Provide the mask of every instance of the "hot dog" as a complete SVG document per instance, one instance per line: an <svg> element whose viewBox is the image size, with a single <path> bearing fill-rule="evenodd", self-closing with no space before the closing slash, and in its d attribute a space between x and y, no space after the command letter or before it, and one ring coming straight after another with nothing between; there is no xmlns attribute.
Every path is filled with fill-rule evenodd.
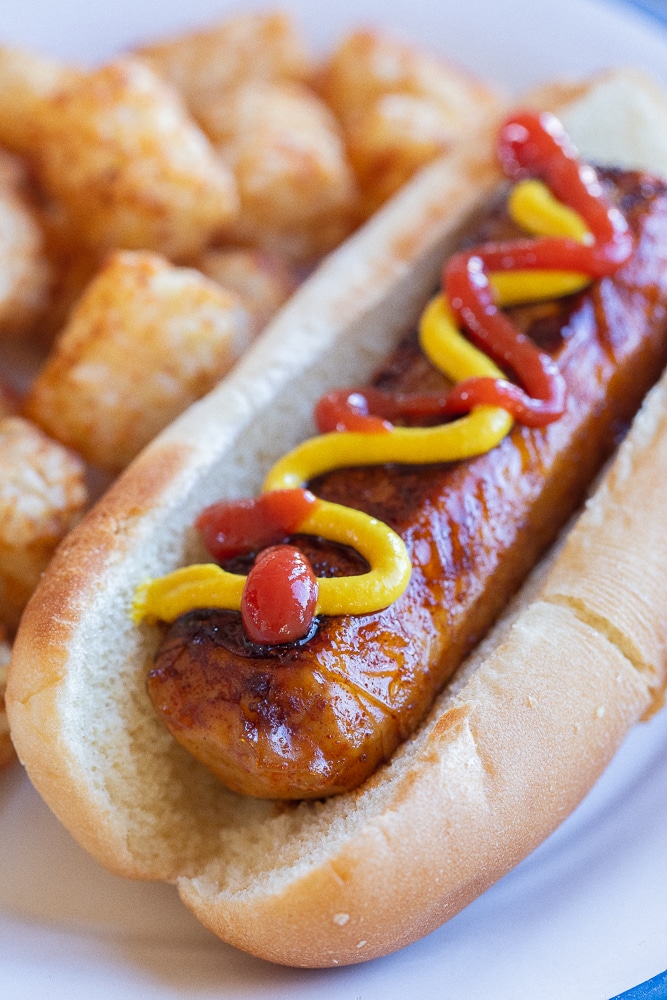
<svg viewBox="0 0 667 1000"><path fill-rule="evenodd" d="M580 801L632 723L645 712L665 682L664 628L650 612L665 582L662 540L652 538L646 501L657 511L661 500L654 472L667 457L663 386L654 391L614 465L540 588L522 596L518 612L503 620L405 746L355 792L286 808L228 792L173 741L156 718L145 694L144 678L160 637L153 625L136 626L128 613L138 584L197 557L199 544L192 527L201 507L219 498L223 481L232 496L255 491L266 468L303 435L311 406L322 391L376 368L385 349L418 315L445 257L456 246L463 220L498 183L488 135L482 134L419 179L373 223L337 253L302 290L231 380L183 417L148 449L63 547L26 613L17 641L8 690L8 706L17 747L39 790L81 842L109 867L128 876L175 880L184 899L207 925L227 940L270 959L304 966L360 961L399 947L441 923L532 849ZM642 304L664 334L664 289L656 268ZM609 600L607 585L626 570L633 584ZM357 351L343 361L346 342L358 339ZM610 285L598 292L607 306L613 298Z"/></svg>
<svg viewBox="0 0 667 1000"><path fill-rule="evenodd" d="M386 465L339 470L319 477L311 487L318 497L362 510L397 529L408 546L413 567L410 584L403 597L375 615L328 616L304 644L251 645L236 613L208 608L180 616L168 632L148 676L148 693L175 736L235 791L271 798L317 797L354 788L377 768L416 727L446 679L493 621L515 587L581 501L586 486L612 449L615 438L667 361L667 343L662 325L653 322L649 300L654 293L655 272L628 265L614 287L596 285L580 297L516 308L508 314L534 339L541 337L564 376L570 404L548 433L517 426L497 447L472 461L418 467ZM636 244L635 257L667 258L667 246L655 241L653 232L667 221L667 192L660 183L651 188L645 174L626 173L606 178L606 186L616 205L623 205ZM435 393L445 391L413 340L403 344L375 379L385 389L403 390L432 378ZM345 572L339 549L303 539L298 542L320 577ZM480 225L487 241L508 230L508 218L500 211ZM271 580L271 598L279 581Z"/></svg>

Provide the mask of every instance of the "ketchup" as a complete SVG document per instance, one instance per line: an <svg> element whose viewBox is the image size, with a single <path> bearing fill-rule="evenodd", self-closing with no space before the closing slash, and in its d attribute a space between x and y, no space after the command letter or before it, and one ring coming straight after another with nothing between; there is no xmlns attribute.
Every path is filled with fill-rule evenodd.
<svg viewBox="0 0 667 1000"><path fill-rule="evenodd" d="M283 544L264 549L259 555L247 578L244 589L241 612L244 629L250 641L260 644L288 643L303 637L308 631L313 620L317 599L317 582L309 562L299 549Z"/></svg>
<svg viewBox="0 0 667 1000"><path fill-rule="evenodd" d="M570 238L545 238L487 244L453 256L443 271L443 286L451 307L470 340L518 379L520 386L506 380L475 378L458 383L449 395L435 394L394 395L365 387L334 391L322 398L315 411L319 431L339 430L375 432L391 429L391 420L414 416L457 416L481 405L503 406L517 421L532 427L544 426L562 416L566 403L565 383L552 359L517 330L495 304L488 274L513 270L557 270L582 272L594 279L615 272L632 253L632 240L622 213L608 204L594 169L582 163L558 120L552 114L527 112L512 116L500 129L497 152L505 173L514 181L533 176L544 180L556 198L577 212L586 223L591 239L585 244Z"/></svg>
<svg viewBox="0 0 667 1000"><path fill-rule="evenodd" d="M532 252L542 261L531 266L581 270L596 278L612 273L625 263L632 251L633 245L626 221L620 212L608 204L595 170L579 160L578 154L557 118L551 114L524 112L510 117L501 128L497 146L497 155L505 173L512 181L531 176L543 179L556 198L579 213L586 223L593 239L586 246L571 240L532 240ZM515 246L515 252L521 253L530 247L520 243ZM531 267L526 261L512 265L518 267Z"/></svg>
<svg viewBox="0 0 667 1000"><path fill-rule="evenodd" d="M316 500L315 495L306 490L274 490L255 498L218 502L208 507L200 514L195 523L210 554L217 560L221 561L281 543L285 537L295 532Z"/></svg>
<svg viewBox="0 0 667 1000"><path fill-rule="evenodd" d="M509 430L513 419L536 428L559 419L566 407L565 383L553 360L516 329L497 303L493 285L494 274L518 281L521 301L545 297L542 275L526 296L527 272L563 273L584 282L615 272L632 253L632 241L625 219L607 200L594 170L582 163L556 117L525 112L511 116L499 131L498 158L509 179L539 178L555 198L561 210L576 213L577 227L525 224L529 232L568 232L564 237L545 236L483 245L455 255L443 269L443 292L435 313L428 306L422 318L421 336L427 315L450 330L449 346L440 347L435 360L446 374L449 369L444 360L462 329L481 360L462 370L451 393L394 394L367 387L331 391L318 402L314 416L322 437L303 443L274 465L260 498L216 504L202 512L197 523L213 557L221 561L242 553L260 552L243 586L239 607L231 602L220 606L239 609L250 641L266 644L288 643L307 635L316 613L351 613L364 578L355 578L354 597L345 578L327 583L340 585L343 596L329 612L318 596L318 582L300 550L283 542L296 531L319 534L358 548L370 536L368 587L371 595L362 613L379 609L402 592L411 568L401 540L373 518L340 531L350 510L320 501L304 488L309 476L338 465L385 461L413 462L450 460L479 454L496 445ZM438 419L438 434L451 443L432 450L432 429L395 427L396 420L429 421ZM201 591L202 578L212 579L214 601L218 577L194 566L188 574ZM463 415L463 419L449 425L439 419ZM240 591L240 578L232 578L234 595ZM184 571L175 572L182 594ZM420 434L428 450L420 453ZM393 597L386 597L390 579Z"/></svg>
<svg viewBox="0 0 667 1000"><path fill-rule="evenodd" d="M487 245L469 252L455 255L444 269L443 284L452 309L473 342L488 353L502 367L507 367L515 374L526 391L510 383L484 379L468 380L457 385L452 394L461 406L487 404L503 406L520 422L529 426L542 426L561 417L565 407L565 384L555 364L514 327L494 303L488 276L493 270L577 270L596 278L615 272L630 256L633 246L625 219L618 210L608 205L595 171L582 163L558 120L553 115L524 113L510 118L501 129L498 142L498 156L506 174L514 181L529 176L542 178L556 197L578 213L586 224L592 239L586 245L576 240L547 238Z"/></svg>

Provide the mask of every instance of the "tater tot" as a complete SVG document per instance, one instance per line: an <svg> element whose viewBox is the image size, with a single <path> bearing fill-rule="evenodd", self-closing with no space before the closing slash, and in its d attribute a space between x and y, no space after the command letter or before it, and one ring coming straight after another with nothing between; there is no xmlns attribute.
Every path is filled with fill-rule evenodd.
<svg viewBox="0 0 667 1000"><path fill-rule="evenodd" d="M45 101L64 86L76 80L79 71L53 59L25 50L0 46L0 147L23 154L29 154L33 147L35 126L43 114Z"/></svg>
<svg viewBox="0 0 667 1000"><path fill-rule="evenodd" d="M422 167L451 146L453 135L451 121L433 101L408 94L387 94L380 98L348 125L346 134L348 153L362 192L362 214L366 219Z"/></svg>
<svg viewBox="0 0 667 1000"><path fill-rule="evenodd" d="M153 249L178 260L200 252L214 234L237 213L238 203L233 176L215 154L204 134L188 115L175 91L139 60L123 59L90 73L49 99L37 134L35 160L38 176L48 194L64 206L81 240L96 249Z"/></svg>
<svg viewBox="0 0 667 1000"><path fill-rule="evenodd" d="M0 769L6 767L15 757L10 735L4 700L11 649L4 630L0 625Z"/></svg>
<svg viewBox="0 0 667 1000"><path fill-rule="evenodd" d="M239 219L225 229L228 241L266 250L286 260L298 263L316 260L335 246L348 234L356 221L357 189L338 124L328 108L311 92L296 83L259 83L246 84L209 107L202 125L236 178L241 205Z"/></svg>
<svg viewBox="0 0 667 1000"><path fill-rule="evenodd" d="M483 84L463 71L421 49L379 32L357 31L346 37L319 73L318 90L343 124L352 159L364 196L365 215L373 210L421 166L448 148L453 140L484 114L497 106L497 97Z"/></svg>
<svg viewBox="0 0 667 1000"><path fill-rule="evenodd" d="M211 103L215 104L223 93L249 80L305 79L312 70L309 55L292 19L285 12L240 14L201 30L139 49L139 55L181 92L195 116Z"/></svg>
<svg viewBox="0 0 667 1000"><path fill-rule="evenodd" d="M153 253L124 251L113 254L82 295L31 388L23 410L57 440L80 451L91 463L112 473L121 470L150 439L188 405L206 393L226 373L248 344L252 333L248 315L237 296L219 287L194 269L175 266Z"/></svg>
<svg viewBox="0 0 667 1000"><path fill-rule="evenodd" d="M497 99L482 82L444 60L424 50L381 32L359 31L347 36L334 52L320 75L320 90L341 120L346 121L368 108L375 100L389 93L401 93L430 99L449 114L453 123L459 121L475 108L494 107Z"/></svg>
<svg viewBox="0 0 667 1000"><path fill-rule="evenodd" d="M24 191L25 179L22 167L12 155L0 150L0 338L18 338L30 330L48 303L52 278L52 272L46 255L44 237L35 211Z"/></svg>
<svg viewBox="0 0 667 1000"><path fill-rule="evenodd" d="M78 520L87 502L84 464L80 458L49 438L39 429L23 418L9 416L0 420L0 617L10 631L16 627L22 610L58 544Z"/></svg>
<svg viewBox="0 0 667 1000"><path fill-rule="evenodd" d="M249 313L253 332L258 333L297 287L297 279L293 272L280 260L262 252L244 249L210 249L195 263L205 275L239 296Z"/></svg>

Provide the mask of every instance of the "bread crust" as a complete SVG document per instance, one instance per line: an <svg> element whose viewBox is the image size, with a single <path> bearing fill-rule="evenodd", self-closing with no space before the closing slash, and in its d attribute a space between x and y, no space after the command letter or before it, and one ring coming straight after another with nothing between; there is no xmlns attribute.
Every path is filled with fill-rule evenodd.
<svg viewBox="0 0 667 1000"><path fill-rule="evenodd" d="M459 911L533 850L571 813L598 778L631 726L663 695L667 678L667 624L664 616L667 544L651 519L665 501L664 471L667 467L667 374L651 393L624 444L554 562L536 596L528 589L506 620L502 620L467 667L470 678L456 695L444 693L419 737L392 764L399 773L389 796L367 812L355 835L326 853L326 864L302 862L283 872L275 891L267 891L264 873L248 881L243 890L218 897L208 874L178 881L180 896L206 926L238 947L285 964L323 966L363 961L394 950L430 932Z"/></svg>
<svg viewBox="0 0 667 1000"><path fill-rule="evenodd" d="M630 728L663 692L667 670L667 615L658 613L667 590L667 541L645 512L647 496L656 519L667 500L667 380L654 390L608 474L546 578L532 584L434 708L428 723L358 792L321 803L286 807L237 797L220 786L160 728L142 682L157 639L152 628L135 628L127 614L136 585L198 555L190 526L198 510L221 495L243 495L256 490L266 468L307 430L311 403L335 382L360 381L415 317L466 217L497 182L489 127L422 174L307 281L228 380L174 423L140 456L62 546L29 605L16 640L6 696L15 745L37 789L79 842L111 870L130 877L176 881L182 898L205 925L229 942L272 961L305 966L348 964L385 954L427 933L468 903L540 843L586 794ZM632 584L618 592L618 561Z"/></svg>
<svg viewBox="0 0 667 1000"><path fill-rule="evenodd" d="M327 856L327 862L293 874L280 891L266 892L263 879L253 879L243 892L218 899L207 877L179 880L179 894L204 924L227 941L262 957L286 964L324 966L355 963L393 951L429 933L460 910L534 849L577 805L602 771L628 728L642 714L647 702L646 686L616 647L565 608L537 601L519 618L506 642L484 663L465 690L439 717L387 802L367 817L356 835ZM566 685L553 667L564 657L576 682Z"/></svg>

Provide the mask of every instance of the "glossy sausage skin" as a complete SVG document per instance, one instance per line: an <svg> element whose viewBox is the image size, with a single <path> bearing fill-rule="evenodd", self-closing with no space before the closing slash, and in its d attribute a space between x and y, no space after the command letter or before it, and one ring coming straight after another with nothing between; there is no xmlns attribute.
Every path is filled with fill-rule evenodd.
<svg viewBox="0 0 667 1000"><path fill-rule="evenodd" d="M564 418L539 431L518 427L494 451L473 460L427 467L384 466L331 472L310 486L325 498L365 510L392 525L406 541L414 566L410 585L400 601L376 615L323 619L309 640L292 647L252 647L244 637L238 614L207 609L185 615L168 628L147 681L150 698L174 736L232 789L253 796L284 799L324 796L353 789L376 769L413 732L456 667L485 632L576 507L667 360L667 188L644 174L607 172L604 182L637 236L637 250L623 270L570 299L511 310L517 324L557 358L568 385L568 407ZM440 377L417 351L415 337L407 338L375 383L405 391L438 386ZM314 561L318 575L360 571L359 557L318 540L296 539ZM495 208L471 242L506 237L512 228L502 209Z"/></svg>

